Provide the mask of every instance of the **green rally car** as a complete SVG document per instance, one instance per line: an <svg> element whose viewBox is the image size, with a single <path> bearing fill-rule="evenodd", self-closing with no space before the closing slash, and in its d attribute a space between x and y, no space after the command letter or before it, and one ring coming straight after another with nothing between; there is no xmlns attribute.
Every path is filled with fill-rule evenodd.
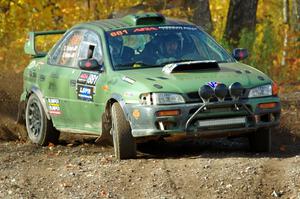
<svg viewBox="0 0 300 199"><path fill-rule="evenodd" d="M278 125L280 117L280 100L277 95L278 89L276 84L268 77L258 70L237 61L247 57L247 49L235 49L231 55L229 54L199 27L187 22L166 18L160 14L152 13L126 15L119 19L110 19L84 23L76 25L67 31L30 32L25 47L25 53L32 55L32 59L24 72L24 87L19 106L19 121L25 121L29 139L34 143L44 145L57 142L61 131L108 137L112 135L116 159L134 158L136 154L136 143L152 139L170 139L218 136L224 137L245 135L249 137L250 146L255 152L271 151L271 127ZM35 37L52 34L63 34L63 36L47 54L36 51Z"/></svg>

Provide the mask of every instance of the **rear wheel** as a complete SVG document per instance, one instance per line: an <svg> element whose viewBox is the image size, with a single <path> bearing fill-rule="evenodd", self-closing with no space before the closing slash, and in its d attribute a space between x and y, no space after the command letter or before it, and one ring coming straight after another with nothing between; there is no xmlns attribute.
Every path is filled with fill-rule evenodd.
<svg viewBox="0 0 300 199"><path fill-rule="evenodd" d="M26 127L29 139L34 143L41 145L48 145L50 141L52 143L57 143L59 138L60 132L53 127L51 120L48 120L46 116L45 112L39 99L35 94L32 94L29 98L27 104L25 112Z"/></svg>
<svg viewBox="0 0 300 199"><path fill-rule="evenodd" d="M250 149L255 152L271 152L271 144L272 146L271 139L271 129L269 128L261 128L257 130L249 135L249 141Z"/></svg>
<svg viewBox="0 0 300 199"><path fill-rule="evenodd" d="M129 123L126 119L123 111L119 103L114 103L112 106L112 128L113 140L115 155L118 160L124 159L135 158L136 156L136 144L134 139L131 133L131 128Z"/></svg>

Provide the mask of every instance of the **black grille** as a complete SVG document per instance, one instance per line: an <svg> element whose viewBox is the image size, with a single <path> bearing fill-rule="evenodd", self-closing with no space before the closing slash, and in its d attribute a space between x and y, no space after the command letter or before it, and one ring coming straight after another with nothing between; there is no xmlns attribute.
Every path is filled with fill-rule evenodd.
<svg viewBox="0 0 300 199"><path fill-rule="evenodd" d="M191 102L192 101L202 102L202 100L199 95L197 90L196 92L192 92L186 93L187 95ZM231 101L232 99L229 93L228 92L224 100L227 101ZM216 102L219 100L215 97L214 97L209 101L212 102ZM243 96L240 98L245 98L246 94L246 89L244 89L243 92Z"/></svg>
<svg viewBox="0 0 300 199"><path fill-rule="evenodd" d="M187 97L188 96L190 100L200 102L202 102L202 100L199 95L198 92L189 92L191 93L187 93ZM225 99L223 100L228 101L232 100L231 96L228 94L230 93L228 93L225 98ZM210 102L216 102L219 100L215 97L214 96L211 100L210 98Z"/></svg>

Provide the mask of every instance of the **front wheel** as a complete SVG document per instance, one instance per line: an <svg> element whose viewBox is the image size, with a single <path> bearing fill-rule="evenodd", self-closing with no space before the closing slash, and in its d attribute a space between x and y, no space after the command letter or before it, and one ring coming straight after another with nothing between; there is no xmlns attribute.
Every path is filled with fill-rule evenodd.
<svg viewBox="0 0 300 199"><path fill-rule="evenodd" d="M34 143L45 146L49 144L49 142L54 143L58 142L60 132L56 130L53 126L51 121L47 119L45 112L39 99L35 94L32 94L29 98L27 104L25 112L26 127L29 139Z"/></svg>
<svg viewBox="0 0 300 199"><path fill-rule="evenodd" d="M117 160L135 158L136 156L136 144L134 139L131 133L131 128L129 123L126 119L123 111L119 103L114 103L112 106L112 128L113 140L115 155Z"/></svg>
<svg viewBox="0 0 300 199"><path fill-rule="evenodd" d="M271 129L269 128L261 128L257 130L249 135L249 141L250 149L255 152L271 152L271 144L272 146L271 137Z"/></svg>

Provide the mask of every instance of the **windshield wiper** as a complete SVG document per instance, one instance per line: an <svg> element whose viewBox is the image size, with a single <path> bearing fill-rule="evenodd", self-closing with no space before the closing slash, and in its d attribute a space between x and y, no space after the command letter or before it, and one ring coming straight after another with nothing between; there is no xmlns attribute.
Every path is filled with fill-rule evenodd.
<svg viewBox="0 0 300 199"><path fill-rule="evenodd" d="M125 70L125 67L132 68L132 67L135 68L135 67L138 68L142 66L145 67L154 67L158 65L155 65L149 64L142 62L130 62L132 63L119 64L115 65L115 68L120 69L124 68Z"/></svg>

